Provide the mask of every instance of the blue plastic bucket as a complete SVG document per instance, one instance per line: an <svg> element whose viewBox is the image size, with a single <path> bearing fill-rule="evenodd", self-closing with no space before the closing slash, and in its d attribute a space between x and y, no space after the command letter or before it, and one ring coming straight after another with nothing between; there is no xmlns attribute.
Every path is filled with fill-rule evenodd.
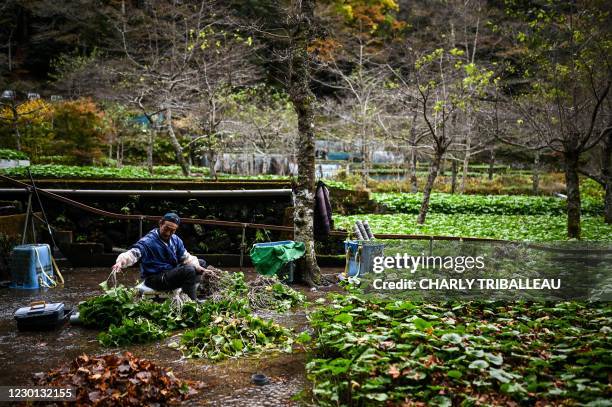
<svg viewBox="0 0 612 407"><path fill-rule="evenodd" d="M256 243L252 246L257 247L264 247L277 246L292 243L294 242L290 240L285 240L287 241L280 241L261 243Z"/></svg>
<svg viewBox="0 0 612 407"><path fill-rule="evenodd" d="M55 283L51 280L53 276L52 258L50 246L46 244L30 244L28 245L22 245L14 247L12 251L9 263L11 278L10 288L23 289L37 289L41 287L49 287Z"/></svg>
<svg viewBox="0 0 612 407"><path fill-rule="evenodd" d="M345 251L347 254L347 260L348 264L347 271L349 277L361 276L372 271L373 267L374 257L380 256L384 256L384 244L374 241L345 241Z"/></svg>

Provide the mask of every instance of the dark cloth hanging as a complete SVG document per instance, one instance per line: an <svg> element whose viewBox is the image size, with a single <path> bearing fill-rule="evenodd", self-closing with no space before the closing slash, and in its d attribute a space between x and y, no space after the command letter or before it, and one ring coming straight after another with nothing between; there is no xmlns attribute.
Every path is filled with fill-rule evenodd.
<svg viewBox="0 0 612 407"><path fill-rule="evenodd" d="M314 220L314 235L316 240L321 240L329 236L330 232L333 228L332 211L329 196L329 191L326 185L322 181L318 181L315 194Z"/></svg>

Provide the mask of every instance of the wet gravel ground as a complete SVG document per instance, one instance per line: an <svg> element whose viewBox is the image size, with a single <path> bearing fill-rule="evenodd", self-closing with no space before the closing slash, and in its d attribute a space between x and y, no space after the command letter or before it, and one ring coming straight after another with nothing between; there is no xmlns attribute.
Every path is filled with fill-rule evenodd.
<svg viewBox="0 0 612 407"><path fill-rule="evenodd" d="M66 281L64 287L45 290L17 290L6 288L0 289L0 386L25 386L33 384L31 374L56 368L84 353L96 355L111 352L131 351L137 357L150 359L160 366L171 368L179 378L203 381L204 387L197 396L187 401L185 405L242 406L283 406L298 405L291 397L306 387L305 367L306 355L298 351L291 354L268 354L258 357L227 360L213 365L204 360L183 360L181 354L166 345L178 338L171 337L162 342L143 345L135 345L120 349L105 349L97 341L97 331L67 324L53 331L39 332L19 332L12 314L20 307L28 305L31 301L64 302L67 306L76 308L79 302L102 292L98 284L108 277L109 270L105 268L85 268L67 269L61 268ZM260 317L272 319L299 332L307 328L306 313L302 310L287 314L259 313ZM138 278L138 269L131 269L119 275L119 282L127 286L135 285ZM263 386L251 384L251 376L256 373L262 373L269 377L270 383ZM311 300L324 295L335 287L324 288L312 293L305 287L293 286L304 291ZM324 269L323 273L333 275L343 271L339 269ZM244 270L248 280L256 276L252 270Z"/></svg>

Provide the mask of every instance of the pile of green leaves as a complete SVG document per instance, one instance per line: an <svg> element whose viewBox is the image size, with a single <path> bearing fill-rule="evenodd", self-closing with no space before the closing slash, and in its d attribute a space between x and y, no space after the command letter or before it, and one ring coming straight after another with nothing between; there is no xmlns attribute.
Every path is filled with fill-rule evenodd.
<svg viewBox="0 0 612 407"><path fill-rule="evenodd" d="M111 324L106 332L101 332L98 337L101 344L105 346L122 346L137 343L144 343L166 338L173 330L191 328L202 325L209 324L212 319L220 315L230 316L248 314L247 302L233 301L208 302L197 304L192 302L184 304L180 311L172 308L169 300L159 303L147 300L143 300L136 303L127 304L123 309L123 318L119 324Z"/></svg>
<svg viewBox="0 0 612 407"><path fill-rule="evenodd" d="M17 160L28 160L29 158L26 154L20 151L8 149L0 149L0 159Z"/></svg>
<svg viewBox="0 0 612 407"><path fill-rule="evenodd" d="M156 340L161 339L167 336L167 332L158 325L145 318L137 318L135 319L127 318L122 320L120 325L113 324L109 327L108 332L100 332L98 339L101 344L108 347L117 347L131 344L132 343L144 343Z"/></svg>
<svg viewBox="0 0 612 407"><path fill-rule="evenodd" d="M248 314L241 316L215 316L211 323L192 330L186 331L181 338L179 348L187 358L207 358L214 361L218 361L227 358L239 357L249 354L273 350L278 350L291 353L293 341L291 331L275 323Z"/></svg>
<svg viewBox="0 0 612 407"><path fill-rule="evenodd" d="M456 214L470 214L477 215L486 214L509 215L564 215L566 211L567 201L553 197L528 196L520 195L465 195L438 193L432 193L429 205L429 213ZM377 202L382 204L390 211L399 213L418 214L423 200L423 193L410 194L406 193L376 193L372 196ZM586 215L599 215L603 213L603 200L589 197L582 197L582 213Z"/></svg>
<svg viewBox="0 0 612 407"><path fill-rule="evenodd" d="M276 300L276 304L273 308L277 311L286 311L294 307L302 304L306 302L306 298L304 294L291 288L285 284L277 282L272 285L270 290L274 299Z"/></svg>
<svg viewBox="0 0 612 407"><path fill-rule="evenodd" d="M135 294L134 290L119 286L119 287L108 290L102 295L91 298L79 305L79 319L83 326L100 329L104 329L113 324L120 324L123 319L129 314L129 310L134 304L133 299Z"/></svg>
<svg viewBox="0 0 612 407"><path fill-rule="evenodd" d="M398 214L379 215L375 214L346 216L338 215L334 217L335 225L340 228L351 230L355 220L367 220L374 233L460 236L489 238L516 241L558 241L567 239L567 220L565 216L492 215L480 215L458 214L452 215L433 213L427 216L426 222L423 226L416 223L416 215ZM583 240L609 240L612 233L612 225L608 225L600 217L583 216L581 219L582 235Z"/></svg>
<svg viewBox="0 0 612 407"><path fill-rule="evenodd" d="M199 323L203 310L195 303L185 303L180 311L172 308L170 300L160 303L145 299L135 302L135 290L119 286L119 287L107 290L103 295L92 298L79 305L79 318L83 326L100 329L109 329L99 334L98 340L105 346L121 346L133 343L142 343L163 338L170 332L177 329L193 327Z"/></svg>
<svg viewBox="0 0 612 407"><path fill-rule="evenodd" d="M197 335L197 341L206 341L206 335L218 335L221 329L225 334L228 341L238 346L238 340L244 340L241 350L244 354L267 349L272 347L290 349L292 341L290 332L270 322L251 316L252 310L267 309L285 311L293 306L305 301L305 296L274 279L258 284L256 290L244 281L244 273L231 273L220 271L216 287L218 291L209 300L202 303L187 302L179 309L173 307L170 299L160 303L145 299L135 302L135 291L121 286L107 290L103 295L92 298L79 305L80 320L84 326L107 330L99 334L98 339L103 346L122 346L137 343L144 343L165 338L174 330L200 327ZM215 349L201 345L202 352L188 351L190 358L211 354L217 360L230 356L226 347ZM254 326L256 334L253 342L242 330ZM226 327L224 321L240 321L238 325ZM236 334L235 339L227 336ZM260 302L253 302L256 297ZM192 335L190 330L186 334Z"/></svg>
<svg viewBox="0 0 612 407"><path fill-rule="evenodd" d="M280 312L284 312L294 307L302 304L306 301L306 297L301 293L282 283L276 276L268 277L259 275L256 279L246 282L243 272L229 272L215 269L214 274L209 276L206 274L203 276L206 280L203 286L207 289L207 293L214 301L232 301L244 298L248 299L248 306L252 311L265 310L272 310Z"/></svg>
<svg viewBox="0 0 612 407"><path fill-rule="evenodd" d="M612 330L612 306L606 303L588 304L569 302L552 305L537 303L452 302L436 304L417 304L406 301L366 300L355 295L338 295L327 307L319 309L310 317L316 336L311 359L307 364L307 374L313 385L313 394L317 405L367 405L388 403L407 404L426 402L441 405L477 404L504 405L513 401L530 405L591 403L604 406L609 398L609 372L612 361L612 343L609 338Z"/></svg>
<svg viewBox="0 0 612 407"><path fill-rule="evenodd" d="M279 312L285 312L294 307L303 304L306 300L305 295L280 282L276 276L270 277L258 276L258 278L248 283L249 288L248 293L249 304L252 310L273 310Z"/></svg>

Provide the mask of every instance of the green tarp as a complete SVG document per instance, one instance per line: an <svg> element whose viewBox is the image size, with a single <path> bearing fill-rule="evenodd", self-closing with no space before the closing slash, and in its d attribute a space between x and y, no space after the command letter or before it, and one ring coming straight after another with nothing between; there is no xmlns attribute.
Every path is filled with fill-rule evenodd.
<svg viewBox="0 0 612 407"><path fill-rule="evenodd" d="M276 275L281 268L287 263L298 259L304 255L305 251L305 246L303 242L285 241L275 242L259 244L255 244L250 251L251 260L256 269L257 273L267 276Z"/></svg>

